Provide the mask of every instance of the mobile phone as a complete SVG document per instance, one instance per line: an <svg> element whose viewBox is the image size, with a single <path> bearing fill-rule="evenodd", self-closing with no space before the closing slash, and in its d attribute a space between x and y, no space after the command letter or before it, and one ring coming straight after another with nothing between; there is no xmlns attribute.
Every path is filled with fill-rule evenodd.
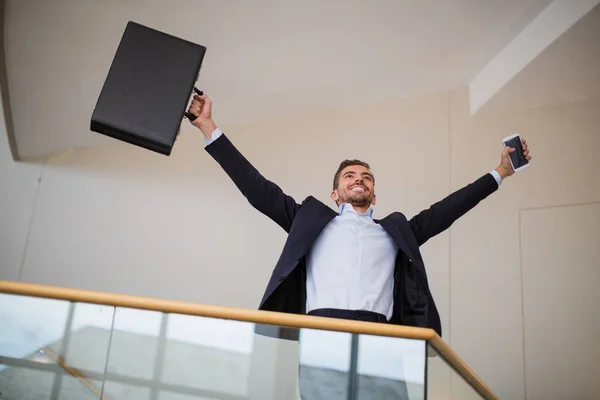
<svg viewBox="0 0 600 400"><path fill-rule="evenodd" d="M515 151L509 153L509 159L513 168L514 172L517 172L528 167L529 167L530 163L525 157L523 148L522 144L522 140L519 134L515 133L502 139L504 147L508 147L515 148Z"/></svg>

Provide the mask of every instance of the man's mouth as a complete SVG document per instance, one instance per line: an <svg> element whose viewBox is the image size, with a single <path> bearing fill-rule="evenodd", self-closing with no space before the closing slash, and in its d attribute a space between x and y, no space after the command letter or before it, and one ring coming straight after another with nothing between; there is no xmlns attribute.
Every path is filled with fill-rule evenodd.
<svg viewBox="0 0 600 400"><path fill-rule="evenodd" d="M350 189L351 192L366 192L366 188L365 188L361 186L355 186Z"/></svg>

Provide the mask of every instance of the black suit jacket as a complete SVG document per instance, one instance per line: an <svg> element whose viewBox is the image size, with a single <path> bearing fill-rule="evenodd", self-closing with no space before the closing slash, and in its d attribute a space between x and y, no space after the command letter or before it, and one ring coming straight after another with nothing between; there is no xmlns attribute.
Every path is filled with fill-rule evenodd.
<svg viewBox="0 0 600 400"><path fill-rule="evenodd" d="M207 152L216 160L253 207L274 221L289 234L265 291L259 309L272 311L301 314L306 313L306 255L323 228L338 214L332 209L310 195L300 204L286 194L274 183L263 177L233 145L224 134L205 148ZM419 249L426 241L450 227L453 222L477 205L482 200L498 189L498 185L492 174L486 174L474 182L448 196L409 220L401 212L395 212L380 220L376 220L394 240L399 248L395 263L394 282L394 308L391 323L403 325L432 328L442 337L441 321L429 287L424 263Z"/></svg>

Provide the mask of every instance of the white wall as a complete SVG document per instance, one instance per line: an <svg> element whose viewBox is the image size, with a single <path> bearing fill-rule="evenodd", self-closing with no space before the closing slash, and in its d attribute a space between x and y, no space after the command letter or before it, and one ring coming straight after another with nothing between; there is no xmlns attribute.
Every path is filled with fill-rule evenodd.
<svg viewBox="0 0 600 400"><path fill-rule="evenodd" d="M532 399L570 398L574 392L582 399L597 399L600 392L600 364L600 346L597 341L600 334L600 314L597 309L600 299L598 284L600 280L600 245L600 201L592 204L571 205L549 208L523 210L520 214L522 245L523 292L525 368L528 385L527 395Z"/></svg>
<svg viewBox="0 0 600 400"><path fill-rule="evenodd" d="M0 242L0 279L11 280L19 280L21 267L27 240L27 235L32 219L36 193L39 185L38 180L43 170L40 165L17 164L13 161L5 128L4 113L0 113Z"/></svg>
<svg viewBox="0 0 600 400"><path fill-rule="evenodd" d="M502 137L517 130L530 141L534 159L533 167L507 180L495 194L422 249L443 322L445 339L501 398L519 399L525 396L523 293L521 274L520 210L600 201L600 187L594 155L600 144L600 98L573 104L469 117L466 92L436 94L411 100L388 102L364 108L324 112L223 130L266 177L275 181L299 201L311 193L327 203L333 173L342 158L362 158L372 163L377 181L378 206L375 214L380 217L396 209L411 215L498 166ZM168 158L117 142L111 146L55 155L45 166L34 213L34 202L40 167L11 163L8 149L3 147L1 256L2 278L17 279L26 240L28 244L22 271L22 281L249 308L256 308L285 239L284 231L253 210L206 152L200 135L186 126L173 155ZM598 263L587 254L578 255L581 276L596 280L589 267ZM526 382L528 393L538 393L539 379ZM577 301L579 306L594 314L593 303ZM544 369L544 363L536 364L535 351L527 363ZM554 229L562 229L560 218L552 221ZM533 236L542 227L528 226ZM551 376L557 370L548 370L547 379L564 378ZM34 216L28 240L29 219ZM539 243L532 251L544 251ZM214 105L218 123L219 104ZM558 344L556 335L549 346ZM599 323L588 328L598 330Z"/></svg>
<svg viewBox="0 0 600 400"><path fill-rule="evenodd" d="M520 213L532 208L547 209L550 216L560 212L555 206L600 202L600 182L596 157L600 142L600 98L576 103L483 115L473 118L468 115L466 93L456 93L452 98L451 123L451 185L454 190L470 181L473 169L481 170L496 158L501 137L517 131L529 140L534 158L531 168L505 181L500 191L464 218L451 229L450 261L451 269L451 346L497 390L501 398L515 399L524 397L525 387L523 329L537 316L524 313L523 290L547 307L545 312L554 312L556 325L571 324L572 316L566 312L569 308L555 309L556 300L551 293L536 291L534 282L523 283L523 239L535 236L553 238L545 243L526 248L536 254L535 263L545 262L564 250L555 248L556 236L548 236L547 229L572 231L573 227L553 218L549 224L528 225L528 237L520 233ZM540 281L548 279L570 291L577 291L580 280L597 281L598 260L589 251L573 255L573 262L563 267L571 269L576 279L562 280L563 275L539 276ZM589 316L589 325L583 328L600 338L600 317L595 307L597 297L591 292L581 291L582 299L564 298L560 300L573 305L573 310ZM538 385L564 384L568 377L556 375L548 363L534 357L527 359L528 367L534 366L546 379L526 382L529 398L540 398L531 394L544 392ZM571 341L567 331L559 340L550 324L547 334L537 338L549 352ZM577 347L599 355L600 347L597 343L579 342L571 347L575 355ZM597 231L589 225L580 227L580 235L600 244ZM596 370L577 367L576 373L598 377L600 363L596 361ZM571 398L583 398L582 393L590 393L589 388L579 387ZM544 271L544 266L537 264L535 271ZM572 254L572 249L567 248L563 251Z"/></svg>

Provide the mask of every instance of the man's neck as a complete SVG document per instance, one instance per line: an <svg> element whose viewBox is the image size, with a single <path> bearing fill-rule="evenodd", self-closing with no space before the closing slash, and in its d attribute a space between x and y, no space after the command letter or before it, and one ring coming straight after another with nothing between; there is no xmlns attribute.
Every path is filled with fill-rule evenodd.
<svg viewBox="0 0 600 400"><path fill-rule="evenodd" d="M370 207L369 206L365 207L359 207L352 205L352 206L357 213L361 214L366 213L368 212Z"/></svg>
<svg viewBox="0 0 600 400"><path fill-rule="evenodd" d="M371 206L359 206L353 205L349 203L342 203L339 207L340 212L341 210L344 205L345 204L346 207L350 207L358 214L365 214L370 213L371 209Z"/></svg>

